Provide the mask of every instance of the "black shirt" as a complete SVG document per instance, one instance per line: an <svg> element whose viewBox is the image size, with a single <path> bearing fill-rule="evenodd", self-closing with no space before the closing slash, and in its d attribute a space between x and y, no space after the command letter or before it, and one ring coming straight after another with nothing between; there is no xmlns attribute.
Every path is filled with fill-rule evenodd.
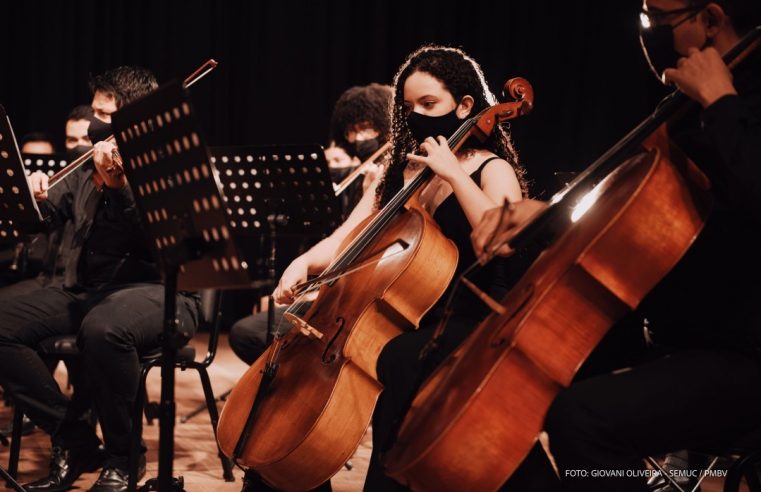
<svg viewBox="0 0 761 492"><path fill-rule="evenodd" d="M131 190L128 185L121 189L111 189L105 186L101 192L96 189L91 178L95 170L91 163L75 171L50 191L48 200L40 203L40 209L49 228L61 227L66 221L71 221L74 229L70 252L67 257L64 286L69 287L96 287L106 284L122 284L140 282L160 282L160 274L151 254L147 237L140 225L139 217Z"/></svg>
<svg viewBox="0 0 761 492"><path fill-rule="evenodd" d="M453 288L457 288L450 307L455 313L481 320L489 313L488 307L464 285L455 286L456 282L462 272L477 261L470 237L472 228L463 209L453 192L435 210L433 217L445 236L454 242L459 252L458 262L452 283L436 305L435 309L443 308ZM532 258L528 253L519 253L508 258L497 256L485 267L478 267L467 275L468 279L496 301L502 301L510 288L526 270ZM469 177L481 188L481 174L487 164L498 157L487 158Z"/></svg>
<svg viewBox="0 0 761 492"><path fill-rule="evenodd" d="M739 95L725 96L704 110L695 112L669 128L669 133L711 180L714 205L702 232L680 262L643 302L642 311L650 320L659 340L671 345L725 348L761 355L761 54L757 53L738 68L734 75L734 84Z"/></svg>

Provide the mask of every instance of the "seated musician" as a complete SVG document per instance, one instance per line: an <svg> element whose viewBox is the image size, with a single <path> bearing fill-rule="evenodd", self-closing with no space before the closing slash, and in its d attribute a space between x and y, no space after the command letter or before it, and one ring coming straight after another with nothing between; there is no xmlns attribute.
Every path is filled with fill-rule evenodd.
<svg viewBox="0 0 761 492"><path fill-rule="evenodd" d="M37 425L51 435L53 448L48 476L26 485L27 491L60 491L69 489L82 472L104 468L91 490L99 492L125 491L128 483L127 466L131 437L131 412L139 380L139 356L160 347L159 336L162 330L164 289L145 234L140 225L132 193L118 160L113 159L114 145L101 140L110 133L111 114L124 105L154 90L158 86L152 73L142 68L120 67L96 77L91 81L93 118L88 131L95 146L94 162L81 167L48 191L48 177L42 173L32 174L29 181L47 225L52 229L70 221L75 229L63 287L46 287L10 300L0 300L0 380L21 410ZM106 453L105 460L98 448L100 441L91 425L73 411L36 350L38 343L47 337L76 334L101 427ZM195 332L199 317L199 301L196 296L177 294L179 332ZM105 184L98 190L91 178L96 172ZM145 459L141 453L140 474L144 473Z"/></svg>
<svg viewBox="0 0 761 492"><path fill-rule="evenodd" d="M60 286L63 282L63 269L69 242L71 238L71 227L67 227L61 231L54 231L48 234L39 234L32 237L28 240L29 249L27 253L29 263L39 264L39 275L4 287L0 287L0 298L9 298L17 295L24 294L48 285L56 285ZM92 147L87 134L87 130L90 123L89 119L92 115L92 110L90 106L82 105L74 108L69 114L65 123L65 143L67 160L70 161L87 151Z"/></svg>
<svg viewBox="0 0 761 492"><path fill-rule="evenodd" d="M352 159L351 167L343 167L331 166L331 178L334 183L339 183L358 165L365 161L389 139L390 131L389 109L393 95L391 87L376 83L363 86L355 86L348 89L341 94L335 104L330 123L330 135L331 145L345 150ZM378 169L372 167L365 171L365 179L356 181L341 194L344 217L348 215L371 183Z"/></svg>
<svg viewBox="0 0 761 492"><path fill-rule="evenodd" d="M59 286L63 285L63 271L69 249L73 231L71 225L67 224L63 229L34 235L28 240L29 248L28 253L18 252L19 255L27 254L29 263L36 260L40 265L39 275L0 288L0 299L9 299L18 295L26 294L43 287L50 285ZM87 132L92 114L92 108L88 105L81 105L75 107L68 115L65 124L65 143L67 160L71 161L88 150L92 147ZM66 361L70 378L73 382L77 382L77 377L74 373L78 364L72 360ZM25 414L23 421L23 435L30 434L35 427ZM13 431L11 422L7 427L0 430L3 434L10 435Z"/></svg>
<svg viewBox="0 0 761 492"><path fill-rule="evenodd" d="M753 0L644 0L643 9L643 46L655 72L699 104L699 109L670 126L669 133L711 180L714 206L699 237L678 264L644 300L638 310L648 318L660 344L669 347L670 355L620 372L580 380L560 392L546 416L545 427L563 488L568 491L648 491L642 472L644 457L685 449L714 449L729 446L761 427L761 311L757 308L761 289L761 210L757 199L761 184L761 54L757 48L732 75L720 57L754 26L761 24L761 4ZM545 205L540 202L524 201L507 210L490 210L473 233L473 244L478 255L485 255L498 247L501 254L509 253L502 245L513 229ZM633 470L622 478L592 478L591 470ZM519 470L522 475L540 476L537 460L527 459ZM509 485L506 490L525 490Z"/></svg>
<svg viewBox="0 0 761 492"><path fill-rule="evenodd" d="M523 171L507 134L499 127L483 145L469 141L455 154L449 148L445 140L467 119L495 102L487 87L479 65L459 49L427 45L406 58L395 79L392 115L393 146L391 163L379 188L377 203L365 195L344 224L331 236L294 261L285 272L275 292L277 302L290 303L294 301L294 286L306 279L308 273L320 273L337 256L341 239L363 219L389 202L395 194L421 170L428 166L437 174L420 195L423 205L459 250L458 272L474 260L468 237L473 224L479 223L482 213L507 199L517 201L524 197L525 184L522 180ZM378 454L386 446L396 418L402 415L426 368L421 367L417 354L430 338L441 314L441 302L424 319L419 330L402 334L390 342L381 354L377 368L380 381L385 387L373 417L373 453L365 486L366 490L394 490L396 484L384 475ZM437 358L444 356L461 341L484 313L477 298L466 294L458 296L448 338L441 341ZM473 281L494 295L504 291L511 272L490 270Z"/></svg>
<svg viewBox="0 0 761 492"><path fill-rule="evenodd" d="M349 175L352 170L370 157L381 146L388 140L390 125L388 113L392 96L390 86L375 83L365 86L355 86L344 91L337 101L331 118L330 145L324 150L332 181L337 184ZM268 317L266 311L245 317L232 326L229 337L231 347L238 357L250 365L267 349L267 337ZM382 172L382 166L369 162L362 178L358 178L340 196L345 217L349 215L363 196L367 196L366 203L371 203L375 193L374 183ZM276 320L281 318L286 307L277 307ZM341 231L349 232L350 229L342 228Z"/></svg>

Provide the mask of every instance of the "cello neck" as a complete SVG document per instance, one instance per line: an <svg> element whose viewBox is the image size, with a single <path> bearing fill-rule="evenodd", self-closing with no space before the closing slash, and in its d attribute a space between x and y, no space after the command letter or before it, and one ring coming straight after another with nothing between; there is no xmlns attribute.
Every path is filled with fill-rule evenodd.
<svg viewBox="0 0 761 492"><path fill-rule="evenodd" d="M640 150L643 142L663 125L698 105L679 90L675 90L660 102L657 109L582 172L562 190L554 195L550 201L550 206L541 212L535 219L528 223L507 242L512 249L525 248L538 240L547 241L551 240L552 231L548 231L548 226L556 220L565 211L579 202L601 178L611 172L626 159ZM757 26L747 34L722 57L727 66L733 69L761 44L761 26Z"/></svg>

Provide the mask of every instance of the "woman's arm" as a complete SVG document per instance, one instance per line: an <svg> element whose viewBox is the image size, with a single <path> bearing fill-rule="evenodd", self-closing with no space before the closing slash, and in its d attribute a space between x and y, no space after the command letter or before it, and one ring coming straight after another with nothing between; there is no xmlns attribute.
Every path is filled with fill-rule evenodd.
<svg viewBox="0 0 761 492"><path fill-rule="evenodd" d="M487 164L482 171L481 188L476 184L460 164L456 157L449 148L447 141L444 137L438 137L438 141L429 137L423 143L420 148L426 155L407 154L408 159L414 162L420 162L428 166L442 179L448 182L452 188L472 227L478 225L486 211L501 205L506 199L511 202L520 201L522 197L520 186L515 172L507 162L501 159L496 159Z"/></svg>
<svg viewBox="0 0 761 492"><path fill-rule="evenodd" d="M325 270L340 253L339 249L341 244L358 225L375 211L375 201L376 189L380 181L381 173L379 173L345 221L329 236L322 240L293 261L284 272L273 294L278 303L292 303L294 299L293 287L306 280L308 274L318 274Z"/></svg>

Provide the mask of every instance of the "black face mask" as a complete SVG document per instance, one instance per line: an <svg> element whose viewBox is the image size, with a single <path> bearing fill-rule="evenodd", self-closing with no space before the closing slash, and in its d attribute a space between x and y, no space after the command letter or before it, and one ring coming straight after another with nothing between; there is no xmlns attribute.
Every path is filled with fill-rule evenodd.
<svg viewBox="0 0 761 492"><path fill-rule="evenodd" d="M329 172L330 178L333 183L338 184L350 174L355 168L354 166L349 166L347 167L329 168Z"/></svg>
<svg viewBox="0 0 761 492"><path fill-rule="evenodd" d="M88 136L93 144L105 140L113 134L111 123L106 123L93 116L87 118L90 122L88 129Z"/></svg>
<svg viewBox="0 0 761 492"><path fill-rule="evenodd" d="M414 139L420 144L428 137L434 137L443 136L447 139L465 122L457 117L456 108L443 116L429 116L413 112L407 116L407 124Z"/></svg>
<svg viewBox="0 0 761 492"><path fill-rule="evenodd" d="M651 70L661 83L665 83L662 76L664 71L668 68L675 68L679 59L684 56L675 50L674 45L674 37L673 30L683 23L694 18L696 11L673 25L668 24L656 25L645 29L640 23L639 32L640 44L646 59ZM709 39L707 38L701 50L709 45ZM700 5L699 9L704 8Z"/></svg>
<svg viewBox="0 0 761 492"><path fill-rule="evenodd" d="M67 162L71 162L84 154L91 149L91 146L79 145L66 150L66 158Z"/></svg>
<svg viewBox="0 0 761 492"><path fill-rule="evenodd" d="M351 145L350 151L354 156L358 157L359 160L363 162L369 158L380 146L380 144L377 138L371 138L373 139L359 140L355 140Z"/></svg>

